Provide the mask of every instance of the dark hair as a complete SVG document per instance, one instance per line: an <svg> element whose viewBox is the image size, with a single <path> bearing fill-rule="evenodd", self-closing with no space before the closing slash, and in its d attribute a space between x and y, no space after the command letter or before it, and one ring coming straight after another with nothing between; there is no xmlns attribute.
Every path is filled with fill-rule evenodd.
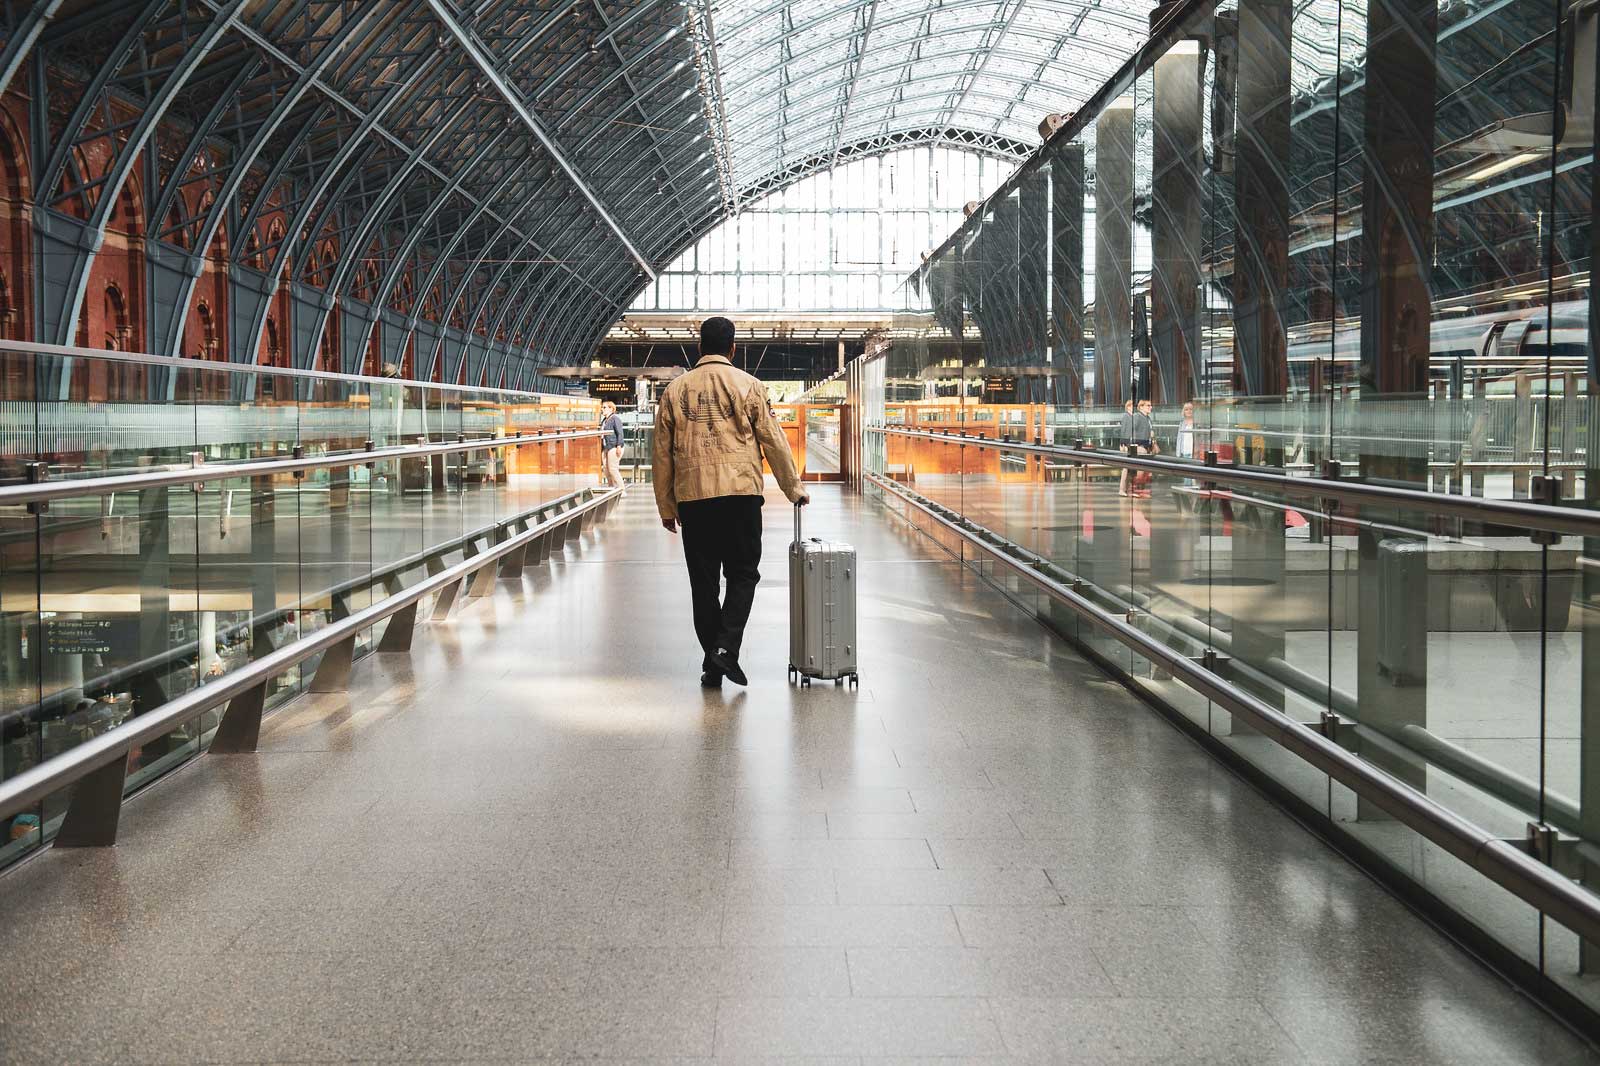
<svg viewBox="0 0 1600 1066"><path fill-rule="evenodd" d="M700 355L727 355L731 352L735 336L735 327L733 322L726 318L718 316L706 320L701 324L700 345Z"/></svg>

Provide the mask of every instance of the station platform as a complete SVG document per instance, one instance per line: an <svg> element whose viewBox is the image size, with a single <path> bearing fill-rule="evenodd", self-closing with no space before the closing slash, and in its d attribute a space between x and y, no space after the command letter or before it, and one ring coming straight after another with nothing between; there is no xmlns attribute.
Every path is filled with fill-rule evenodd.
<svg viewBox="0 0 1600 1066"><path fill-rule="evenodd" d="M0 878L0 1063L534 1061L924 1063L1579 1063L1594 1052L931 542L856 495L818 486L807 532L852 541L860 552L861 689L786 684L788 509L769 500L764 575L743 656L752 686L702 690L681 553L643 486L551 568L510 581L445 624L419 628L412 654L358 662L349 693L302 697L266 720L259 754L201 757L128 802L116 848L47 851Z"/></svg>

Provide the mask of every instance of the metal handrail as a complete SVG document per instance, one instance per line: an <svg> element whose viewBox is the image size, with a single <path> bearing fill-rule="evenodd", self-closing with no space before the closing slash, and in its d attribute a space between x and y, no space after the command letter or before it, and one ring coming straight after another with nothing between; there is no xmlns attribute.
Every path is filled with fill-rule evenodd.
<svg viewBox="0 0 1600 1066"><path fill-rule="evenodd" d="M26 354L89 359L190 370L262 376L295 380L317 380L343 384L356 383L482 395L487 394L528 399L537 402L542 398L565 399L557 394L401 378L377 377L307 369L263 366L257 364L216 361L45 343L6 340L0 343L0 354L13 351Z"/></svg>
<svg viewBox="0 0 1600 1066"><path fill-rule="evenodd" d="M911 430L892 427L867 427L866 431L960 445L1062 458L1078 464L1096 464L1151 472L1227 485L1235 485L1353 503L1364 503L1484 522L1589 537L1600 537L1600 512L1520 500L1502 500L1429 492L1425 490L1327 477L1296 477L1263 470L1124 454L1115 450L1025 443L1017 441L931 431Z"/></svg>
<svg viewBox="0 0 1600 1066"><path fill-rule="evenodd" d="M425 596L459 582L546 533L616 501L621 490L591 490L586 501L407 588L212 681L0 783L0 820L28 810L63 788L125 757L130 750L167 734L206 711L246 694L314 655L344 642L412 605Z"/></svg>
<svg viewBox="0 0 1600 1066"><path fill-rule="evenodd" d="M583 497L590 490L580 489L471 530L356 577L302 596L299 604L275 610L219 629L216 638L221 642L246 631L273 627L313 599L332 598L381 584L423 564L429 559L446 554L502 528L566 505ZM198 641L190 641L137 661L121 666L57 691L30 705L0 714L0 724L43 718L63 707L74 694L114 691L113 686L126 684L142 676L173 668L197 658L200 650Z"/></svg>
<svg viewBox="0 0 1600 1066"><path fill-rule="evenodd" d="M170 465L162 469L129 474L16 484L0 486L0 507L171 486L360 465L379 461L425 457L462 452L489 450L506 446L599 438L599 429L528 434L510 437L464 438L456 441L339 452L299 458L242 461L233 463Z"/></svg>
<svg viewBox="0 0 1600 1066"><path fill-rule="evenodd" d="M1418 790L1351 753L1317 731L1227 681L1041 571L1009 557L966 528L927 507L915 494L877 474L866 474L866 479L883 491L902 499L1022 580L1068 608L1198 692L1247 721L1255 730L1369 801L1428 840L1589 941L1600 941L1600 898L1521 849L1457 815Z"/></svg>

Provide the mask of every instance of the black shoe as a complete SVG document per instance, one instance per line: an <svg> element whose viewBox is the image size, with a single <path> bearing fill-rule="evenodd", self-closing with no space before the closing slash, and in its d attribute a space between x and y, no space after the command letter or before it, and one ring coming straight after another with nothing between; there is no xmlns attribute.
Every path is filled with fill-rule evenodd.
<svg viewBox="0 0 1600 1066"><path fill-rule="evenodd" d="M710 662L716 666L728 679L739 685L744 686L748 685L748 680L737 660L725 649L718 648L709 658Z"/></svg>
<svg viewBox="0 0 1600 1066"><path fill-rule="evenodd" d="M723 675L715 671L708 670L703 672L700 678L700 685L705 688L720 688L722 684Z"/></svg>

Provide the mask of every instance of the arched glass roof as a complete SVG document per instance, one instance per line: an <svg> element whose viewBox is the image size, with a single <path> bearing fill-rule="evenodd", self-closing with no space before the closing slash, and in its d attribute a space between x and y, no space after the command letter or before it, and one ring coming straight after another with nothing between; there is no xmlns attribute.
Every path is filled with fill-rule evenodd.
<svg viewBox="0 0 1600 1066"><path fill-rule="evenodd" d="M142 216L130 225L196 278L204 254L228 256L230 277L279 279L323 291L293 354L304 362L336 326L349 363L385 314L403 323L382 331L385 346L456 330L509 344L521 369L582 357L661 268L750 201L838 163L920 144L947 145L1019 160L1037 144L1041 116L1076 107L1147 34L1147 6L1120 0L402 0L392 2L212 0L36 0L0 10L0 90L13 82L33 88L31 199L37 209L103 229L120 203ZM43 340L71 339L80 283L100 245L87 238L47 261ZM190 282L176 296L175 322L195 296ZM255 358L247 329L232 358ZM151 342L164 353L176 337Z"/></svg>
<svg viewBox="0 0 1600 1066"><path fill-rule="evenodd" d="M732 0L709 4L722 76L731 171L739 188L761 184L769 175L789 173L808 162L830 166L851 149L895 138L963 141L976 148L1010 154L1015 145L1036 145L1038 123L1048 113L1071 110L1094 92L1148 33L1148 7L1117 0Z"/></svg>

